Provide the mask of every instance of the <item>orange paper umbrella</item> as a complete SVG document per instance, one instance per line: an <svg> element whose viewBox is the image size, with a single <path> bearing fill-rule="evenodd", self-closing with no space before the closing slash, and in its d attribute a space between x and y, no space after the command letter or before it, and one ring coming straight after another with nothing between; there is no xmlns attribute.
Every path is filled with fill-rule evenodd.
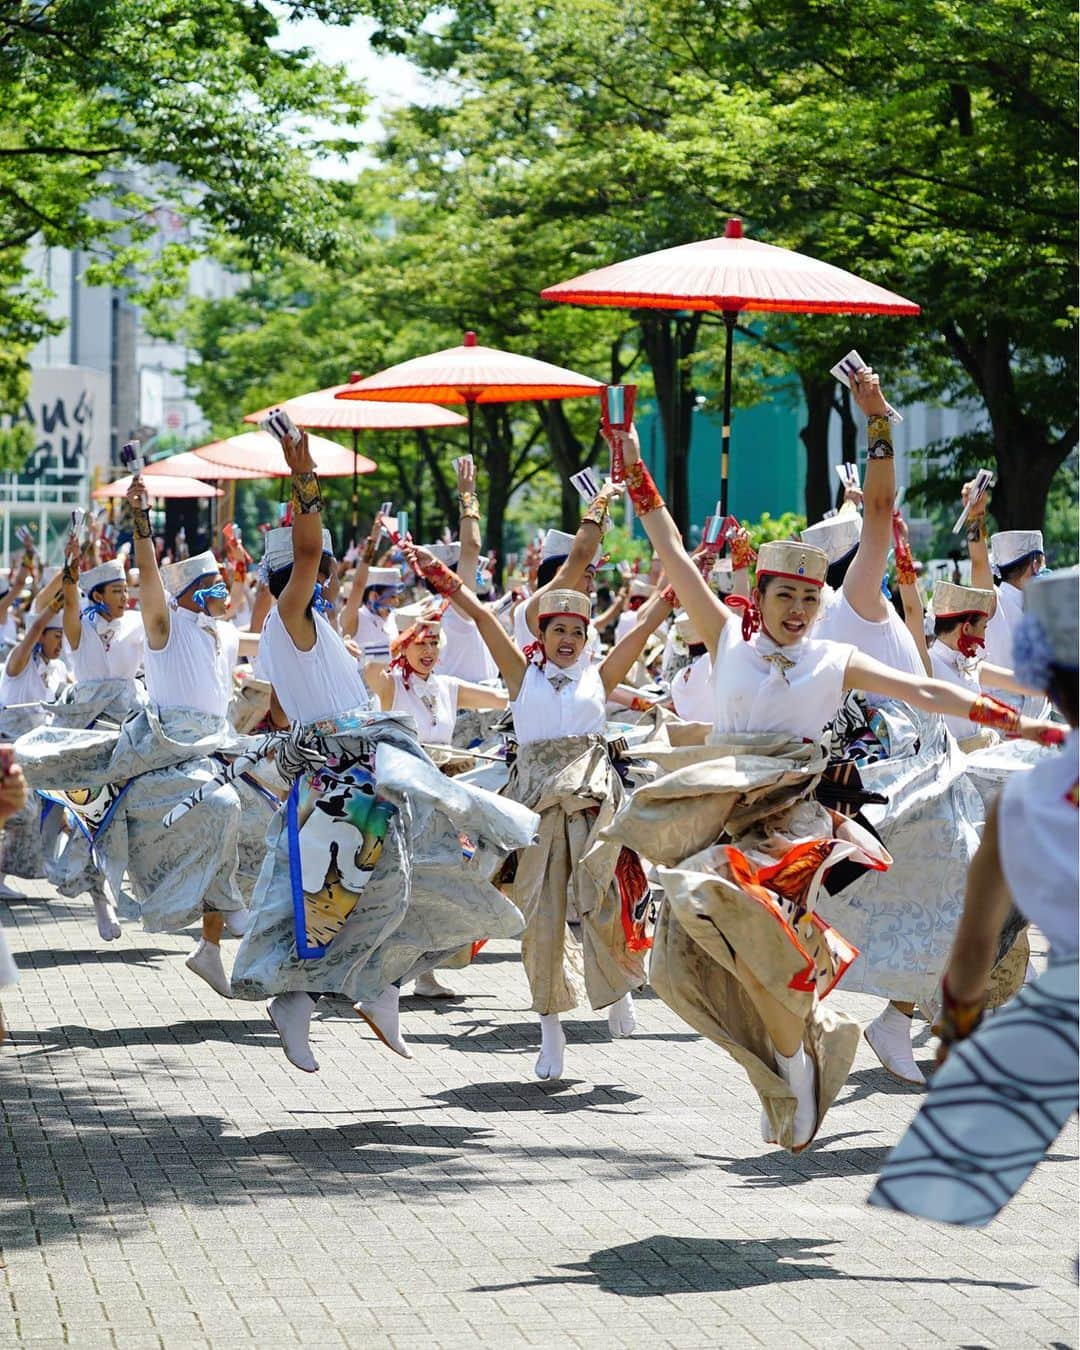
<svg viewBox="0 0 1080 1350"><path fill-rule="evenodd" d="M282 407L298 427L325 430L401 430L461 426L467 421L462 415L426 402L388 402L370 403L345 401L338 396L358 385L362 377L354 374L347 383L293 397L273 406ZM266 417L270 407L246 415L243 421L258 424Z"/></svg>
<svg viewBox="0 0 1080 1350"><path fill-rule="evenodd" d="M145 465L144 477L157 477L162 476L187 477L211 481L236 481L257 479L261 476L257 472L215 464L193 452L185 451Z"/></svg>
<svg viewBox="0 0 1080 1350"><path fill-rule="evenodd" d="M215 498L223 495L222 490L210 484L191 477L156 475L143 480L147 494L151 499L162 500L203 498ZM125 497L132 481L132 475L127 475L111 483L95 489L92 495L97 501Z"/></svg>
<svg viewBox="0 0 1080 1350"><path fill-rule="evenodd" d="M293 397L276 406L283 408L298 427L326 430L351 430L354 455L359 456L359 431L383 431L462 426L467 420L459 414L429 403L369 402L345 401L336 397L359 382L362 377L355 372L347 383ZM355 539L359 518L357 475L354 471L351 510L352 531ZM243 421L259 424L271 409L266 408L246 415Z"/></svg>
<svg viewBox="0 0 1080 1350"><path fill-rule="evenodd" d="M462 345L409 360L346 387L337 394L339 400L422 402L465 404L467 412L470 454L474 449L474 411L476 404L557 399L597 394L604 385L599 381L533 358L478 345L475 332L465 332Z"/></svg>
<svg viewBox="0 0 1080 1350"><path fill-rule="evenodd" d="M722 314L726 330L721 476L721 511L726 515L731 412L731 367L734 328L740 312L918 315L919 305L844 270L802 254L743 237L741 219L730 218L724 236L667 249L598 269L542 290L541 298L573 304L638 309L714 311Z"/></svg>
<svg viewBox="0 0 1080 1350"><path fill-rule="evenodd" d="M243 433L199 448L193 453L207 461L230 468L246 469L263 478L282 478L290 476L291 472L278 440L266 431ZM353 474L354 468L361 473L371 473L377 468L374 462L322 437L309 435L309 447L319 475L325 477L344 477Z"/></svg>

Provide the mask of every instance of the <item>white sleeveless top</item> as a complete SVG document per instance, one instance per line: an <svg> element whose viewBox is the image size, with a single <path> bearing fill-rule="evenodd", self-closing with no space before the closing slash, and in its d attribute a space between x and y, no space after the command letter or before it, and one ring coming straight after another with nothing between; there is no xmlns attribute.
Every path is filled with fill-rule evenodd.
<svg viewBox="0 0 1080 1350"><path fill-rule="evenodd" d="M986 658L992 664L1011 670L1013 665L1012 646L1013 631L1023 614L1023 590L1009 583L1002 583L995 588L997 603L994 615L988 621L985 632Z"/></svg>
<svg viewBox="0 0 1080 1350"><path fill-rule="evenodd" d="M423 679L413 672L407 689L400 669L394 669L387 672L394 686L392 710L413 716L421 743L447 745L451 743L458 706L458 698L461 681L438 671Z"/></svg>
<svg viewBox="0 0 1080 1350"><path fill-rule="evenodd" d="M544 668L529 663L517 698L510 705L518 744L525 744L566 737L602 734L605 728L605 693L598 666L583 656L575 666L564 670L549 661Z"/></svg>
<svg viewBox="0 0 1080 1350"><path fill-rule="evenodd" d="M57 660L46 662L40 654L34 654L18 676L8 674L6 662L0 677L0 708L21 704L53 701L66 679L66 671L63 661Z"/></svg>
<svg viewBox="0 0 1080 1350"><path fill-rule="evenodd" d="M147 689L151 700L158 709L191 708L216 717L226 717L232 694L232 679L238 656L239 636L235 626L225 620L219 620L178 607L169 607L169 638L164 648L155 651L147 644L145 651L145 673Z"/></svg>
<svg viewBox="0 0 1080 1350"><path fill-rule="evenodd" d="M934 678L956 685L974 697L982 692L978 676L979 659L964 658L959 652L936 640L929 648ZM946 715L944 719L947 728L958 741L962 741L985 730L985 728L965 718Z"/></svg>
<svg viewBox="0 0 1080 1350"><path fill-rule="evenodd" d="M847 665L855 649L847 644L807 637L790 646L780 647L760 631L748 642L743 640L739 620L733 617L723 625L714 663L713 682L713 724L717 732L781 732L816 742L836 715L843 698L843 683ZM776 656L795 663L782 672L769 657Z"/></svg>
<svg viewBox="0 0 1080 1350"><path fill-rule="evenodd" d="M890 603L885 621L868 621L857 615L842 590L825 599L826 606L813 629L815 639L850 645L869 657L904 673L925 678L925 671L914 638ZM867 701L873 706L886 700L877 695L867 695Z"/></svg>
<svg viewBox="0 0 1080 1350"><path fill-rule="evenodd" d="M342 639L322 615L313 612L316 640L311 650L303 651L296 647L275 605L266 619L260 641L260 675L272 684L282 708L290 722L308 724L337 716L370 705L370 697L355 660L347 650Z"/></svg>
<svg viewBox="0 0 1080 1350"><path fill-rule="evenodd" d="M82 615L81 620L81 634L79 647L73 650L65 643L69 664L76 682L110 678L133 678L144 664L145 631L141 614L128 609L118 619L110 620L98 614Z"/></svg>
<svg viewBox="0 0 1080 1350"><path fill-rule="evenodd" d="M1023 590L1009 583L1002 583L995 588L997 607L985 630L985 657L990 664L1012 670L1014 663L1012 648L1014 633L1024 613ZM1037 718L1046 717L1050 710L1049 700L1041 697L1025 696L1012 691L995 689L988 692L1026 716Z"/></svg>
<svg viewBox="0 0 1080 1350"><path fill-rule="evenodd" d="M358 614L357 627L355 641L363 652L372 647L388 646L397 636L397 627L392 614L382 617L375 614L366 606L362 606Z"/></svg>
<svg viewBox="0 0 1080 1350"><path fill-rule="evenodd" d="M671 682L670 689L672 701L676 714L685 721L713 723L713 662L707 652L696 658L687 666L677 672Z"/></svg>
<svg viewBox="0 0 1080 1350"><path fill-rule="evenodd" d="M446 637L446 644L439 663L439 674L453 676L463 681L477 683L498 679L499 673L498 668L474 623L450 607L443 616L442 627Z"/></svg>
<svg viewBox="0 0 1080 1350"><path fill-rule="evenodd" d="M1055 955L1078 949L1078 816L1077 799L1080 762L1077 731L1073 729L1060 752L1037 764L1030 772L1011 774L1000 792L998 817L999 855L1003 874L1018 908L1046 936Z"/></svg>

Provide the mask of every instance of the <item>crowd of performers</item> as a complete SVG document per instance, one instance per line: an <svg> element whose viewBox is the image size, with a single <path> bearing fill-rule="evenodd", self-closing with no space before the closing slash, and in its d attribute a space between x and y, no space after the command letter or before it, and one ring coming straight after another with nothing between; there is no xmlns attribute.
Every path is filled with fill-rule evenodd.
<svg viewBox="0 0 1080 1350"><path fill-rule="evenodd" d="M410 1058L399 991L453 997L445 981L490 939L518 938L539 1038L535 1078L560 1079L569 1053L562 1017L584 1003L604 1014L613 1039L635 1034L635 993L648 985L678 1016L739 1063L761 1104L761 1141L797 1152L810 1145L849 1073L861 1035L892 1076L923 1087L911 1042L915 1020L932 1022L942 1047L925 1105L879 1178L873 1202L956 1222L985 1223L1015 1192L1077 1104L1077 571L1048 573L1038 530L985 534L986 498L964 485L971 584L939 580L927 598L898 512L889 411L872 370L851 382L869 431L862 487L800 537L751 547L746 530L689 552L642 460L635 431L607 431L626 482L602 487L573 535L550 529L498 595L482 545L473 462L458 460L459 538L421 547L377 516L365 544L336 561L305 436L283 442L292 475L291 523L267 530L258 570L231 528L221 550L162 562L139 477L127 494L133 542L127 555L102 559L98 540L75 533L52 576L27 555L0 596L0 736L11 742L0 783L5 877L47 878L66 896L90 895L101 940L117 940L126 921L166 934L202 926L186 967L225 998L263 1001L291 1066L317 1072L310 1022L319 998L346 999L389 1051ZM652 547L654 565L595 600L610 507L626 493ZM836 989L879 997L882 1012L863 1029L837 1005ZM1029 923L1050 942L1050 967L1036 978L1028 958ZM221 953L226 929L240 939L229 970ZM0 938L0 985L16 977Z"/></svg>

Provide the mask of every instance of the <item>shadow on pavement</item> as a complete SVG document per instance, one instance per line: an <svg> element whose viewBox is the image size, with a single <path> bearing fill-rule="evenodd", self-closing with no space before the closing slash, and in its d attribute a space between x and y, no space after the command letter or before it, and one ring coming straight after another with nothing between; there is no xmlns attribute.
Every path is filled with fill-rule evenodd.
<svg viewBox="0 0 1080 1350"><path fill-rule="evenodd" d="M136 965L152 967L164 960L176 959L178 954L174 951L156 947L132 947L125 945L121 939L119 943L104 949L32 949L16 952L16 966L23 971L70 967L83 967L89 962L104 964Z"/></svg>
<svg viewBox="0 0 1080 1350"><path fill-rule="evenodd" d="M664 1297L674 1294L734 1291L793 1281L816 1280L987 1288L1020 1291L1034 1288L1028 1284L953 1277L890 1276L849 1274L826 1263L833 1253L818 1249L835 1247L835 1241L816 1238L780 1238L765 1240L656 1236L595 1252L585 1261L559 1267L569 1274L539 1276L530 1281L473 1287L472 1293L490 1293L555 1285L588 1284L621 1297Z"/></svg>

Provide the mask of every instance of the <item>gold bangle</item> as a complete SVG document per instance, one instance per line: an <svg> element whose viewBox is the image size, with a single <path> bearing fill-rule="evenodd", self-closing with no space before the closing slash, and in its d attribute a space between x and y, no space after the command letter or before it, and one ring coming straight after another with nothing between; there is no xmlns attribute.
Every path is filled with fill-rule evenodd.
<svg viewBox="0 0 1080 1350"><path fill-rule="evenodd" d="M322 509L322 500L317 474L313 471L292 473L292 501L295 508L301 515L320 513Z"/></svg>

